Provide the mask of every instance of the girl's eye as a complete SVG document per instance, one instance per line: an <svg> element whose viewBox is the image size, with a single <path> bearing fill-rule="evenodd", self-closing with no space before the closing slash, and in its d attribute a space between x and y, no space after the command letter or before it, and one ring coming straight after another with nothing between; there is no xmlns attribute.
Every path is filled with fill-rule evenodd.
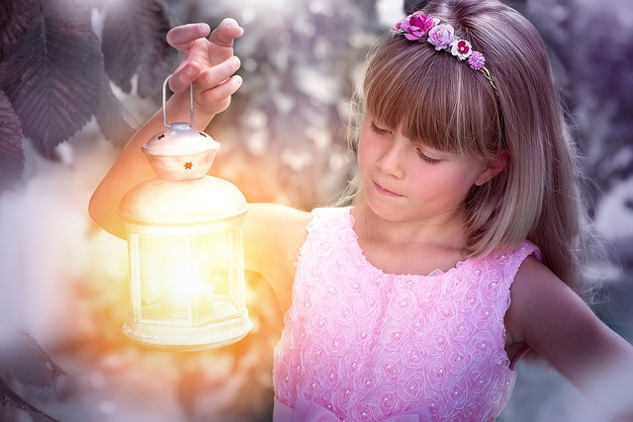
<svg viewBox="0 0 633 422"><path fill-rule="evenodd" d="M377 134L380 135L386 135L390 133L390 131L389 130L380 128L372 121L370 126L372 131Z"/></svg>
<svg viewBox="0 0 633 422"><path fill-rule="evenodd" d="M433 158L430 157L423 153L423 152L420 148L416 148L416 152L420 158L424 161L429 164L436 164L440 162L441 160Z"/></svg>

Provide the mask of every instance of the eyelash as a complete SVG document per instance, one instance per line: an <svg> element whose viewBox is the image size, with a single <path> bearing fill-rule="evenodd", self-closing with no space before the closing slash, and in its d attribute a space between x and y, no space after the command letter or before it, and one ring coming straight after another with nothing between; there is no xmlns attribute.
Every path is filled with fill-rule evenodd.
<svg viewBox="0 0 633 422"><path fill-rule="evenodd" d="M416 148L416 152L419 157L428 164L436 164L440 162L441 160L436 159L429 157L422 152L419 148ZM390 131L386 129L379 128L374 122L371 122L371 130L375 133L379 135L386 135L390 133Z"/></svg>
<svg viewBox="0 0 633 422"><path fill-rule="evenodd" d="M390 133L390 131L386 129L379 128L374 122L371 122L371 130L375 133L379 135L385 135L389 133Z"/></svg>
<svg viewBox="0 0 633 422"><path fill-rule="evenodd" d="M442 160L432 158L426 155L418 148L416 148L416 152L420 158L424 161L429 164L436 164L440 162Z"/></svg>

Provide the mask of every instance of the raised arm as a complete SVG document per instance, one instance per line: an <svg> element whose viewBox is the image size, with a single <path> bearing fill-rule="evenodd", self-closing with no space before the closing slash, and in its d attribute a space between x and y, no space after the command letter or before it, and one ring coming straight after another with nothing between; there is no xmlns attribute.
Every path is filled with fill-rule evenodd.
<svg viewBox="0 0 633 422"><path fill-rule="evenodd" d="M527 258L516 277L511 292L511 305L506 318L506 326L513 343L524 342L528 344L614 421L633 421L633 347L599 320L591 310L574 292L543 265L533 258Z"/></svg>
<svg viewBox="0 0 633 422"><path fill-rule="evenodd" d="M169 84L174 94L165 105L169 122L180 121L189 122L189 85L193 82L195 115L194 126L203 131L215 115L223 111L229 106L231 97L241 85L241 78L234 74L240 66L239 59L233 55L233 41L242 35L243 30L234 19L226 19L210 34L209 26L205 24L190 24L173 28L167 35L168 43L183 52L182 61L174 73ZM133 186L145 180L156 177L140 147L156 133L166 129L163 125L163 114L161 109L146 122L130 139L121 152L115 163L94 192L89 205L89 212L94 221L110 233L122 238L127 236L117 212L118 205L124 194Z"/></svg>

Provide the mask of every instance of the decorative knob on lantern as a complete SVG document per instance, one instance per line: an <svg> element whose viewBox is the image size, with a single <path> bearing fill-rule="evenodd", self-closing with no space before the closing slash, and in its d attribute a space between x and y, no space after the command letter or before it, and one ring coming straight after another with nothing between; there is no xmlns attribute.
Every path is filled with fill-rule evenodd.
<svg viewBox="0 0 633 422"><path fill-rule="evenodd" d="M171 75L163 82L163 123L168 129L155 135L141 148L147 156L152 167L159 177L165 180L192 180L204 177L210 168L220 147L219 143L203 132L193 128L193 96L192 89L190 85L190 123L176 123L168 124L165 105L166 101L166 88Z"/></svg>
<svg viewBox="0 0 633 422"><path fill-rule="evenodd" d="M158 177L138 184L125 194L119 206L119 213L128 232L131 311L123 329L126 335L144 345L173 350L198 350L230 344L244 337L252 327L245 304L245 285L241 228L249 205L237 187L224 180L207 174L221 145L208 135L193 128L193 94L190 88L190 123L168 123L165 110L167 77L163 85L163 107L165 130L153 136L142 148Z"/></svg>

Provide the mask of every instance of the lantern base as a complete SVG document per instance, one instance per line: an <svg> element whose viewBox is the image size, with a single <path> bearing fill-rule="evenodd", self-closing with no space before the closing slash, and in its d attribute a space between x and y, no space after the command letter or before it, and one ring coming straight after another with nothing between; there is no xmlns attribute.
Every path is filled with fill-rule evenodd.
<svg viewBox="0 0 633 422"><path fill-rule="evenodd" d="M123 328L124 335L144 346L169 351L199 351L227 346L240 340L246 336L252 328L253 325L247 313L235 318L197 327L182 327L136 322L129 316Z"/></svg>

